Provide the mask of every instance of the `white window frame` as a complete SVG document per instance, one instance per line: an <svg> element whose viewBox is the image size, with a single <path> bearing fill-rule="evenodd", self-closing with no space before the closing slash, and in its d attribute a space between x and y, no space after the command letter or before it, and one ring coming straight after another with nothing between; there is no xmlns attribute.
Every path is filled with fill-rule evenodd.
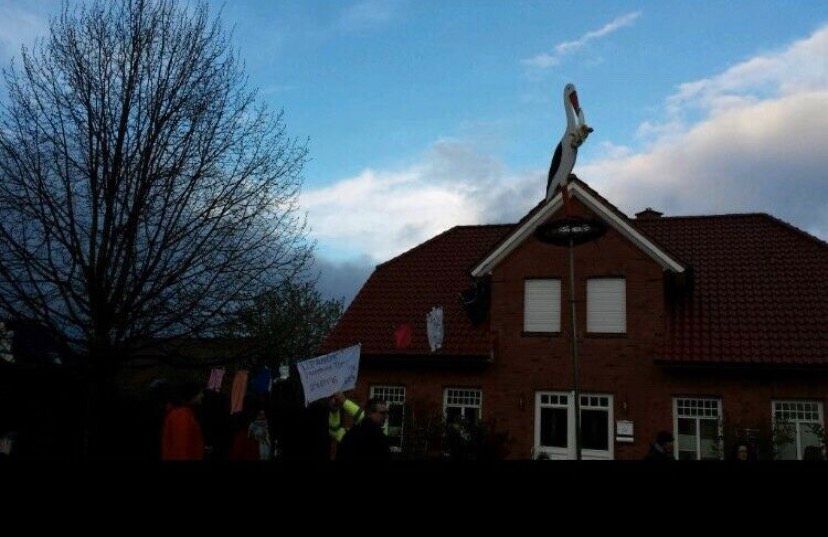
<svg viewBox="0 0 828 537"><path fill-rule="evenodd" d="M535 397L534 458L542 453L554 460L565 460L571 458L573 437L572 432L574 428L574 408L572 404L572 392L563 392L537 391ZM541 446L541 408L558 408L567 410L567 447ZM562 404L560 401L561 396L566 398L566 403ZM543 403L543 396L549 397L548 402Z"/></svg>
<svg viewBox="0 0 828 537"><path fill-rule="evenodd" d="M393 405L398 405L402 407L402 421L399 434L400 436L399 445L391 445L391 451L396 452L401 452L402 448L404 435L405 413L406 390L405 386L397 385L372 385L370 388L370 398L377 397L385 401L389 408ZM389 424L386 418L385 429L387 436ZM401 393L401 401L400 398L400 391Z"/></svg>
<svg viewBox="0 0 828 537"><path fill-rule="evenodd" d="M795 441L797 456L797 460L802 460L804 455L804 450L801 444L800 424L806 424L817 423L824 428L824 421L823 404L821 401L813 399L799 399L795 400L781 399L776 399L771 401L771 407L772 425L774 430L776 429L777 419L777 404L817 404L818 422L808 419L801 419L797 418L785 420L795 426Z"/></svg>
<svg viewBox="0 0 828 537"><path fill-rule="evenodd" d="M696 432L696 460L701 460L701 447L700 420L717 420L717 441L720 461L724 457L723 448L723 407L721 398L713 397L678 396L673 398L673 421L674 451L673 456L677 461L679 458L679 433L678 422L679 418L686 419L694 419ZM702 402L715 402L717 413L716 417L700 416L693 416L685 415L679 416L679 400Z"/></svg>
<svg viewBox="0 0 828 537"><path fill-rule="evenodd" d="M443 413L444 419L448 420L447 409L450 407L461 409L461 415L465 415L465 408L477 408L477 421L480 422L482 418L483 394L482 389L476 388L451 387L444 389L443 406ZM450 392L466 392L466 397L477 398L477 403L456 403L449 405L449 396Z"/></svg>
<svg viewBox="0 0 828 537"><path fill-rule="evenodd" d="M575 418L574 391L537 391L535 398L534 458L543 453L553 460L572 460L576 459L575 440ZM541 424L541 411L543 407L550 408L567 408L567 448L544 446L540 446ZM608 422L608 450L581 449L582 460L614 460L615 429L614 412L614 400L613 395L604 393L580 393L580 398L607 398L607 406L585 404L580 405L580 411L592 409L606 410ZM542 403L543 396L554 398L566 397L566 404L555 402Z"/></svg>
<svg viewBox="0 0 828 537"><path fill-rule="evenodd" d="M627 322L628 313L627 294L627 279L622 276L616 277L612 275L607 277L592 277L587 279L586 289L587 315L587 333L592 334L626 334L628 329ZM595 313L590 306L591 295L590 291L591 283L600 281L619 281L623 283L623 325L620 330L598 330L594 329L594 324L598 320L594 317Z"/></svg>
<svg viewBox="0 0 828 537"><path fill-rule="evenodd" d="M561 278L526 278L524 282L523 309L523 331L529 333L561 333ZM551 319L546 319L529 327L529 299L531 288L534 284L547 283L552 282L557 284L557 289L553 287L552 292L551 303L556 309L551 312ZM544 328L538 328L537 324L541 324ZM540 292L537 288L533 292Z"/></svg>

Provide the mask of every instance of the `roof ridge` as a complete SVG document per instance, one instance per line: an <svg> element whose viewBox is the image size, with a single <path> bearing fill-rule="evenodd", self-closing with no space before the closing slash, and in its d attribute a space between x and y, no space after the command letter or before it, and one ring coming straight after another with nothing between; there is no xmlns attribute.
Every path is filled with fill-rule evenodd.
<svg viewBox="0 0 828 537"><path fill-rule="evenodd" d="M410 254L416 250L418 250L432 243L438 239L462 226L455 225L423 242L416 245L409 249L386 261L375 266L375 271L404 257Z"/></svg>
<svg viewBox="0 0 828 537"><path fill-rule="evenodd" d="M462 228L471 228L494 227L512 227L516 225L516 223L502 223L500 224L489 224L467 225L457 225L451 229Z"/></svg>
<svg viewBox="0 0 828 537"><path fill-rule="evenodd" d="M665 216L657 218L640 220L636 219L636 222L641 222L650 223L668 219L673 220L693 220L723 218L731 218L758 217L766 219L798 235L815 242L819 245L824 247L828 247L828 242L806 231L767 212L748 212L744 213L728 213L705 215L689 215Z"/></svg>
<svg viewBox="0 0 828 537"><path fill-rule="evenodd" d="M375 270L376 270L398 260L403 257L431 243L453 231L461 229L473 229L499 227L507 228L517 225L513 223L506 223L504 224L480 224L456 225L440 233L421 243L420 243L390 259L375 266Z"/></svg>
<svg viewBox="0 0 828 537"><path fill-rule="evenodd" d="M696 219L711 218L734 217L763 216L771 216L767 213L759 212L749 212L745 213L726 213L714 214L690 215L660 216L662 217L647 219L633 219L639 222L644 221L649 222L670 219Z"/></svg>

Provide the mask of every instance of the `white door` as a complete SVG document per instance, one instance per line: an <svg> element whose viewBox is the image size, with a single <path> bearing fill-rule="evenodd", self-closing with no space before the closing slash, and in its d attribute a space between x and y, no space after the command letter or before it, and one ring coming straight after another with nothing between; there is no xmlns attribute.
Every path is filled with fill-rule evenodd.
<svg viewBox="0 0 828 537"><path fill-rule="evenodd" d="M534 457L543 456L550 459L565 460L575 460L575 423L574 398L572 392L544 392L536 392L535 417L535 430ZM613 397L607 394L581 394L581 444L582 460L611 460L614 456L614 442Z"/></svg>

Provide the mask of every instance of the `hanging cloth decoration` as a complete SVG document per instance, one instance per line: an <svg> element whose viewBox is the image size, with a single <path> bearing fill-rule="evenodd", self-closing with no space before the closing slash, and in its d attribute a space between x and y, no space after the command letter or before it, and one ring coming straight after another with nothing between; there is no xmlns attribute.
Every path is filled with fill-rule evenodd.
<svg viewBox="0 0 828 537"><path fill-rule="evenodd" d="M434 352L442 347L444 335L443 316L443 307L433 307L431 311L427 315L426 324L427 322L427 334L430 347L432 352Z"/></svg>
<svg viewBox="0 0 828 537"><path fill-rule="evenodd" d="M251 382L251 387L254 393L259 394L269 393L271 386L271 374L268 367L264 367L253 379Z"/></svg>
<svg viewBox="0 0 828 537"><path fill-rule="evenodd" d="M233 380L231 395L231 408L230 413L233 414L240 412L243 408L243 404L247 389L248 377L248 370L238 370Z"/></svg>
<svg viewBox="0 0 828 537"><path fill-rule="evenodd" d="M413 334L413 326L409 323L404 323L397 328L394 334L395 340L396 349L405 349L411 346Z"/></svg>
<svg viewBox="0 0 828 537"><path fill-rule="evenodd" d="M225 372L225 368L212 368L208 382L207 389L217 392L220 392L221 390L222 383Z"/></svg>

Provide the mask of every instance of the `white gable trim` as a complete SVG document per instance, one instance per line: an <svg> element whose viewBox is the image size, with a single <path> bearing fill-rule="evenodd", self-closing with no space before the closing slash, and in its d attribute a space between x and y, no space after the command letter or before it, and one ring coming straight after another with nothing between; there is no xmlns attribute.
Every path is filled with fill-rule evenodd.
<svg viewBox="0 0 828 537"><path fill-rule="evenodd" d="M592 196L577 183L571 183L570 188L574 194L592 210L609 223L620 233L650 256L661 265L663 269L679 273L684 272L684 267L646 238L611 210Z"/></svg>
<svg viewBox="0 0 828 537"><path fill-rule="evenodd" d="M473 269L472 276L476 278L488 273L517 246L525 240L530 235L531 235L540 223L550 216L562 206L562 198L561 193L559 193L554 197L516 231L514 232L481 263Z"/></svg>
<svg viewBox="0 0 828 537"><path fill-rule="evenodd" d="M679 273L684 272L684 267L659 248L598 200L576 183L569 183L569 189L573 196L582 202L623 236L629 240L653 259L664 269ZM487 274L529 236L533 233L540 223L557 211L562 205L561 193L558 193L547 205L542 208L472 270L472 277L479 277Z"/></svg>

